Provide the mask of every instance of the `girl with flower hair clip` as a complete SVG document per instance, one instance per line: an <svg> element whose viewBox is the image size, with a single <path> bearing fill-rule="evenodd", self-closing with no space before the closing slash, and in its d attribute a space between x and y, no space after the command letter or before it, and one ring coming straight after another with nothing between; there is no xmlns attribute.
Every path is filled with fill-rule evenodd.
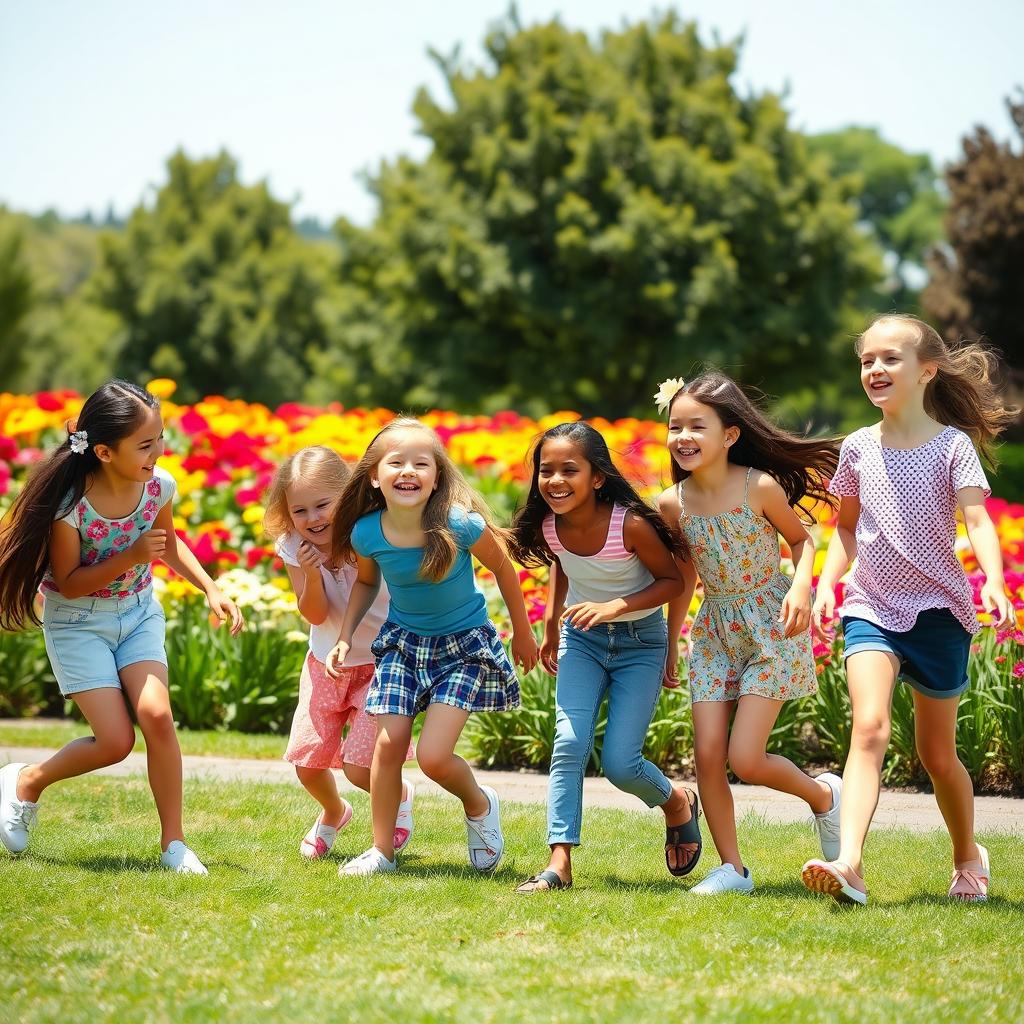
<svg viewBox="0 0 1024 1024"><path fill-rule="evenodd" d="M206 594L211 611L221 622L230 618L232 635L238 634L244 622L236 605L224 596L174 529L172 514L175 480L155 464L163 449L163 426L158 399L130 382L115 380L103 385L85 401L72 434L31 475L0 528L0 629L20 629L27 621L40 622L35 607L37 589L44 595L42 625L48 656L62 695L74 701L93 730L93 736L76 739L39 764L11 763L0 769L0 841L12 855L26 850L42 792L52 784L123 760L134 747L135 734L125 701L133 710L146 741L149 779L161 824L161 865L179 873L206 874L206 868L184 841L182 821L182 762L169 700L164 615L152 589L151 562L158 558Z"/></svg>
<svg viewBox="0 0 1024 1024"><path fill-rule="evenodd" d="M704 600L692 627L689 672L697 778L708 824L722 863L690 891L702 895L753 891L753 879L740 854L726 765L741 779L800 797L810 806L823 852L828 856L837 851L841 780L830 772L812 779L786 758L767 752L768 740L784 702L816 691L816 676L809 631L814 546L805 524L813 521L804 501L831 501L823 483L835 469L838 445L834 440L799 437L770 422L734 381L719 372L707 372L688 382L676 378L663 383L655 397L661 411L668 413L668 444L673 485L659 496L659 507L666 523L681 530L692 556L688 586L669 606L669 647L666 680L674 683L678 670L678 639L698 575L704 587ZM780 572L780 533L791 548L795 572L792 580Z"/></svg>

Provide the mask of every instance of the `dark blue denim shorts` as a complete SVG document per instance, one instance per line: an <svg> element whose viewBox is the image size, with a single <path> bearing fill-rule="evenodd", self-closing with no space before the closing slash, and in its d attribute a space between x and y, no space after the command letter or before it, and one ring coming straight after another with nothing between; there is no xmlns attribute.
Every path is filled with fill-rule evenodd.
<svg viewBox="0 0 1024 1024"><path fill-rule="evenodd" d="M927 696L935 698L948 698L960 696L968 686L967 668L972 637L947 607L921 611L912 629L907 632L894 632L862 618L844 616L841 620L844 634L844 661L854 654L864 651L882 651L892 653L900 662L899 674L911 687Z"/></svg>

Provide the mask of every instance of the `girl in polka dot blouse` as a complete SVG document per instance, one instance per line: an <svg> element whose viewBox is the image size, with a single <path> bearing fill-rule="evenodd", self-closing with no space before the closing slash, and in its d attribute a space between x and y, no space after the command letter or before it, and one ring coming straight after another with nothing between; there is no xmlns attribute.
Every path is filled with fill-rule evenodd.
<svg viewBox="0 0 1024 1024"><path fill-rule="evenodd" d="M991 461L991 442L1018 414L1002 404L992 379L996 358L978 343L948 347L932 327L910 316L891 314L878 317L857 342L862 384L872 404L882 413L881 422L853 433L845 440L830 491L841 500L838 521L820 578L813 613L816 628L835 614L835 585L856 556L841 611L845 662L853 716L851 745L845 769L838 858L830 861L810 860L802 870L803 882L812 890L828 893L840 902L866 904L862 850L878 798L882 764L889 738L892 694L900 677L914 689L916 746L952 840L954 867L949 898L975 901L986 900L990 876L987 850L974 841L972 780L957 757L955 733L959 698L968 685L967 668L971 638L980 628L964 571L954 552L957 507L961 510L975 555L986 578L980 604L1000 627L1012 620L1012 609L1006 597L998 536L983 504L990 491L974 445Z"/></svg>

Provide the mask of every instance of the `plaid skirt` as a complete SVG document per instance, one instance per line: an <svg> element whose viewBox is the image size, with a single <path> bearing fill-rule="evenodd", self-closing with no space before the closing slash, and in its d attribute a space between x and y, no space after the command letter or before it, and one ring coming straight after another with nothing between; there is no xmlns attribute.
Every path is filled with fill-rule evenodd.
<svg viewBox="0 0 1024 1024"><path fill-rule="evenodd" d="M512 710L520 705L520 694L517 675L492 623L443 636L419 636L387 620L370 648L376 662L375 675L367 696L365 711L369 716L391 714L413 717L433 703L445 704L473 712Z"/></svg>

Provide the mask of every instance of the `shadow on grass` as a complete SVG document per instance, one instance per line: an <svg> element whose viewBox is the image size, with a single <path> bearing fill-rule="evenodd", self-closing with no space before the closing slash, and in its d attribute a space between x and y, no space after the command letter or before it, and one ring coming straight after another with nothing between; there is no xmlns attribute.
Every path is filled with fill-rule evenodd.
<svg viewBox="0 0 1024 1024"><path fill-rule="evenodd" d="M397 874L423 878L446 877L489 880L511 884L514 880L519 879L519 874L510 865L500 865L492 871L478 871L467 864L414 855L402 857Z"/></svg>
<svg viewBox="0 0 1024 1024"><path fill-rule="evenodd" d="M66 869L79 869L96 873L122 873L129 872L150 873L164 871L158 857L146 858L122 855L96 855L74 858L43 857L33 854L32 861Z"/></svg>
<svg viewBox="0 0 1024 1024"><path fill-rule="evenodd" d="M996 894L989 896L987 900L976 904L964 903L965 906L977 907L980 913L989 913L996 911L1018 914L1024 909L1024 901L1014 900ZM948 910L953 902L948 896L931 893L921 893L904 900L889 904L886 906L929 906Z"/></svg>

